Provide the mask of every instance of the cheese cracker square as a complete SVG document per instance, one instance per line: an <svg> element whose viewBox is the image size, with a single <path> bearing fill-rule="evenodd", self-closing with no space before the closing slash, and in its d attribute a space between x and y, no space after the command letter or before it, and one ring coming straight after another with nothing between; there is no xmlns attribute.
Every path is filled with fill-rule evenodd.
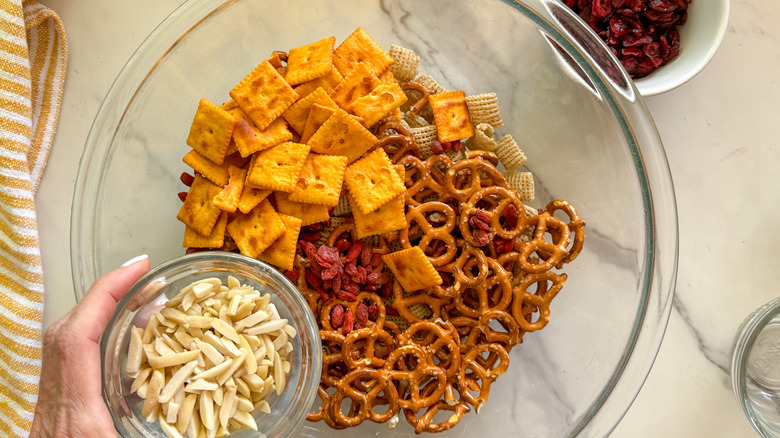
<svg viewBox="0 0 780 438"><path fill-rule="evenodd" d="M203 236L190 227L189 226L185 227L185 230L183 242L183 247L188 248L212 248L214 249L221 248L224 244L225 233L228 220L228 213L223 211L219 217L209 236Z"/></svg>
<svg viewBox="0 0 780 438"><path fill-rule="evenodd" d="M245 214L249 213L252 209L258 205L272 193L272 190L252 187L245 183L237 207L239 211Z"/></svg>
<svg viewBox="0 0 780 438"><path fill-rule="evenodd" d="M257 259L286 270L292 270L294 267L295 254L297 249L298 238L302 225L301 219L288 215L280 214L278 215L285 227L284 233L258 256Z"/></svg>
<svg viewBox="0 0 780 438"><path fill-rule="evenodd" d="M384 262L393 273L405 292L411 292L442 284L442 279L428 258L419 247L416 246L388 254L381 256Z"/></svg>
<svg viewBox="0 0 780 438"><path fill-rule="evenodd" d="M397 196L405 192L406 188L385 151L381 148L378 148L354 163L348 166L345 172L344 182L360 211L364 214L371 213Z"/></svg>
<svg viewBox="0 0 780 438"><path fill-rule="evenodd" d="M279 213L296 217L302 220L302 226L307 226L316 223L326 221L330 218L328 206L323 205L309 204L296 202L289 199L289 194L284 192L275 192L274 196Z"/></svg>
<svg viewBox="0 0 780 438"><path fill-rule="evenodd" d="M307 157L295 187L290 193L289 199L296 202L327 205L325 206L332 207L338 204L348 157L310 153Z"/></svg>
<svg viewBox="0 0 780 438"><path fill-rule="evenodd" d="M377 75L386 70L394 61L392 57L385 51L381 47L363 28L359 27L338 46L334 52L333 63L343 76L348 76L358 65L367 65Z"/></svg>
<svg viewBox="0 0 780 438"><path fill-rule="evenodd" d="M219 217L223 211L213 205L212 201L221 188L200 174L196 174L194 180L182 205L176 218L203 236L209 236Z"/></svg>
<svg viewBox="0 0 780 438"><path fill-rule="evenodd" d="M346 76L342 82L335 88L331 91L330 96L337 105L348 112L352 112L352 104L358 99L367 95L382 82L380 80L370 68L368 65L359 65L350 75Z"/></svg>
<svg viewBox="0 0 780 438"><path fill-rule="evenodd" d="M228 234L233 238L241 253L249 257L255 258L267 248L278 238L285 232L285 226L281 219L268 200L266 199L253 209L250 213L238 216L227 225Z"/></svg>
<svg viewBox="0 0 780 438"><path fill-rule="evenodd" d="M298 99L298 95L277 71L267 60L260 64L229 92L230 96L255 124L258 129L262 130L269 126L287 108Z"/></svg>
<svg viewBox="0 0 780 438"><path fill-rule="evenodd" d="M224 187L228 182L229 179L228 166L216 164L212 161L200 154L194 150L190 150L182 159L183 162L212 182L220 187Z"/></svg>
<svg viewBox="0 0 780 438"><path fill-rule="evenodd" d="M351 108L354 114L364 119L363 125L369 128L394 111L402 106L408 99L403 90L397 82L393 82L390 84L385 84L379 85L371 91L368 95L357 99L351 106Z"/></svg>
<svg viewBox="0 0 780 438"><path fill-rule="evenodd" d="M311 137L331 115L332 115L338 110L314 103L310 108L303 131L301 134L301 143L308 143L308 141Z"/></svg>
<svg viewBox="0 0 780 438"><path fill-rule="evenodd" d="M331 93L333 89L337 87L344 79L337 69L333 68L329 73L323 76L303 83L293 88L299 94L299 98L303 98L320 87L324 89L327 93Z"/></svg>
<svg viewBox="0 0 780 438"><path fill-rule="evenodd" d="M444 142L450 142L470 138L474 136L474 130L470 119L469 112L465 97L464 91L453 91L429 95L428 101L433 113L435 124L437 128L439 141Z"/></svg>
<svg viewBox="0 0 780 438"><path fill-rule="evenodd" d="M278 118L274 120L263 130L258 129L247 115L239 107L229 111L235 115L237 120L233 132L233 139L237 150L242 157L248 157L254 153L271 147L292 139L293 136L284 119Z"/></svg>
<svg viewBox="0 0 780 438"><path fill-rule="evenodd" d="M334 109L338 109L339 107L322 88L318 89L296 102L283 112L282 116L298 134L302 133L310 110L313 104L317 104Z"/></svg>
<svg viewBox="0 0 780 438"><path fill-rule="evenodd" d="M335 42L335 37L329 37L316 42L289 50L285 80L291 85L297 85L307 81L321 77L329 73L333 68L333 58Z"/></svg>
<svg viewBox="0 0 780 438"><path fill-rule="evenodd" d="M363 214L357 206L351 195L348 195L350 205L352 212L357 237L361 239L369 236L382 234L407 228L407 223L405 215L405 195L403 194L397 196L371 213Z"/></svg>
<svg viewBox="0 0 780 438"><path fill-rule="evenodd" d="M186 143L196 151L216 164L222 164L231 140L233 130L235 123L235 118L230 114L215 104L205 99L201 99L192 123Z"/></svg>
<svg viewBox="0 0 780 438"><path fill-rule="evenodd" d="M314 152L330 155L341 155L347 157L350 164L359 158L377 143L377 138L354 118L342 111L337 111L323 123L321 127L309 138L308 143Z"/></svg>
<svg viewBox="0 0 780 438"><path fill-rule="evenodd" d="M246 182L256 187L289 192L295 186L306 158L310 150L310 146L292 142L285 142L281 144L257 153L253 154Z"/></svg>
<svg viewBox="0 0 780 438"><path fill-rule="evenodd" d="M230 165L228 169L229 177L229 181L213 199L212 202L215 206L226 212L232 213L236 211L244 186L245 179L247 174L247 169Z"/></svg>

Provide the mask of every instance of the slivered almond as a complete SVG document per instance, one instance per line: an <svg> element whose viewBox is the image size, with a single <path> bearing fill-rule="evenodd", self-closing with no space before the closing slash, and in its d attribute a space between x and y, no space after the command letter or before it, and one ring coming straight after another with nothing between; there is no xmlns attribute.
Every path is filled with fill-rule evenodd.
<svg viewBox="0 0 780 438"><path fill-rule="evenodd" d="M213 367L197 375L193 376L193 380L202 379L210 379L215 378L220 375L226 370L230 369L234 360L233 358L226 360L220 364Z"/></svg>
<svg viewBox="0 0 780 438"><path fill-rule="evenodd" d="M207 391L212 391L216 390L218 386L217 383L211 382L201 378L194 381L186 386L185 390L189 392L200 391L206 390Z"/></svg>
<svg viewBox="0 0 780 438"><path fill-rule="evenodd" d="M199 400L199 411L200 419L204 427L209 430L213 430L215 428L214 405L212 397L212 393L207 391L201 394Z"/></svg>
<svg viewBox="0 0 780 438"><path fill-rule="evenodd" d="M131 386L131 393L135 393L141 385L145 383L151 374L152 368L147 367L140 371L134 380Z"/></svg>
<svg viewBox="0 0 780 438"><path fill-rule="evenodd" d="M143 344L143 330L137 327L131 327L130 342L127 359L127 374L134 374L138 372L142 363L144 357Z"/></svg>
<svg viewBox="0 0 780 438"><path fill-rule="evenodd" d="M286 319L275 319L277 320L272 320L261 323L245 330L245 333L252 335L264 334L267 333L282 329L288 322Z"/></svg>
<svg viewBox="0 0 780 438"><path fill-rule="evenodd" d="M172 375L170 379L161 393L158 400L159 403L165 403L169 402L175 393L184 386L185 380L190 376L197 365L197 361L193 360L182 367Z"/></svg>
<svg viewBox="0 0 780 438"><path fill-rule="evenodd" d="M179 432L183 434L187 429L190 419L192 416L193 410L198 399L198 396L195 394L188 394L180 405L176 423L176 427Z"/></svg>
<svg viewBox="0 0 780 438"><path fill-rule="evenodd" d="M148 361L151 367L157 369L183 364L195 360L200 353L200 350L192 350L158 357L149 357Z"/></svg>

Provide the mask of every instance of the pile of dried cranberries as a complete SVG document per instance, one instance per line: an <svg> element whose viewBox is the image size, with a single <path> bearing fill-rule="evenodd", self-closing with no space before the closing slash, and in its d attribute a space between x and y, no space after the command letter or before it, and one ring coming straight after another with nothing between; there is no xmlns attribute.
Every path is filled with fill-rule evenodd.
<svg viewBox="0 0 780 438"><path fill-rule="evenodd" d="M564 3L588 23L607 44L622 63L632 78L637 79L646 76L678 55L680 38L677 28L684 24L687 18L687 9L692 0L564 0Z"/></svg>

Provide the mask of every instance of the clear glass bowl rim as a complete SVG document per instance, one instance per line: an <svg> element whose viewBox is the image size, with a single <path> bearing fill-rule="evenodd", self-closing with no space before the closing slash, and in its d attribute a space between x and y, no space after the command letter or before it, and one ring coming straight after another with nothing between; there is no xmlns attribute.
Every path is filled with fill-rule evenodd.
<svg viewBox="0 0 780 438"><path fill-rule="evenodd" d="M663 338L670 312L677 274L678 248L677 208L671 175L663 146L653 121L633 82L603 41L577 16L556 0L496 0L510 5L530 19L561 46L581 67L593 85L611 107L625 135L643 191L646 213L647 247L645 277L640 279L643 284L644 299L632 330L635 335L634 343L627 346L622 362L588 412L568 436L606 436L613 430L630 406L641 388L651 368ZM95 153L100 144L111 143L128 105L149 76L148 66L156 66L187 33L210 15L243 0L187 0L172 13L151 33L130 58L110 88L98 112L85 144L76 181L71 219L71 262L76 299L80 300L88 287L101 273L97 271L96 261L87 259L85 252L94 243L89 233L82 233L92 213L82 209L86 199L97 195L102 172L94 163L108 159L110 152L100 157Z"/></svg>
<svg viewBox="0 0 780 438"><path fill-rule="evenodd" d="M316 319L307 302L294 285L275 269L261 261L236 253L213 251L205 251L186 254L153 267L136 282L118 304L115 313L109 321L105 334L101 337L100 344L103 396L116 424L119 421L110 406L106 383L108 370L107 359L116 346L108 344L113 340L114 329L122 333L127 327L116 326L121 322L116 318L124 312L138 293L160 278L167 279L166 274L186 275L188 269L194 266L203 267L218 264L220 269L213 272L229 272L223 269L230 265L240 266L247 272L260 278L265 277L284 291L285 301L291 302L297 312L301 313L303 319L295 322L301 344L306 344L305 340L310 339L311 343L306 345L307 354L311 360L309 367L302 367L301 386L305 390L292 399L295 405L307 408L290 416L279 416L279 421L275 422L271 431L265 431L275 436L284 436L294 431L305 421L306 413L316 398L319 385L319 377L321 373L322 351ZM154 297L159 296L162 291L154 293ZM148 302L153 297L147 297ZM256 436L266 436L261 433Z"/></svg>

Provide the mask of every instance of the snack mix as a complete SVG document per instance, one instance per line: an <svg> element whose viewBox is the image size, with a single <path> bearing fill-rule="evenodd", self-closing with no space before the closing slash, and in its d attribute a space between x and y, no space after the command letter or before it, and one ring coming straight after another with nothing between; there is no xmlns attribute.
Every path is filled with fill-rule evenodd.
<svg viewBox="0 0 780 438"><path fill-rule="evenodd" d="M186 225L183 245L188 251L211 250L237 251L276 266L301 291L319 321L323 360L318 403L307 418L340 430L369 420L395 427L402 416L417 433L450 430L471 410L479 411L487 400L492 383L507 370L510 350L522 340L525 333L543 329L550 319L550 304L568 277L559 270L577 257L583 247L585 223L567 201L553 200L540 210L524 205L534 200L533 174L519 170L528 160L511 134L497 139L495 130L503 126L496 93L469 95L459 90L450 91L418 70L419 58L410 50L393 45L387 52L361 27L336 46L334 36L286 52L275 51L228 93L231 99L219 106L204 99L198 106L187 142L191 149L183 160L194 172L181 174L188 191L178 194L183 202L177 218Z"/></svg>

